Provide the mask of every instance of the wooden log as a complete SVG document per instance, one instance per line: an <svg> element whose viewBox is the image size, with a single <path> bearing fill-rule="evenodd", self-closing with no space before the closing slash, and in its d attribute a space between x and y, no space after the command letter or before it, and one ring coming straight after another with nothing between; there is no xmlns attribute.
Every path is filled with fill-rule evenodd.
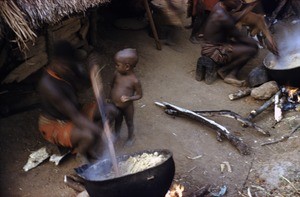
<svg viewBox="0 0 300 197"><path fill-rule="evenodd" d="M30 41L26 42L26 44L28 48L23 52L20 51L19 48L17 48L13 49L14 56L16 57L16 60L20 61L24 61L33 57L33 56L37 56L41 53L46 51L47 50L46 45L46 40L45 36L40 36L35 39L35 42Z"/></svg>
<svg viewBox="0 0 300 197"><path fill-rule="evenodd" d="M160 103L156 102L156 104L165 108L177 111L177 115L182 115L198 121L211 128L215 130L218 134L219 135L220 134L228 139L230 143L236 147L241 154L246 155L250 154L250 147L249 147L239 138L233 134L226 128L218 123L205 117L198 114L190 110L185 109L168 103L166 102Z"/></svg>
<svg viewBox="0 0 300 197"><path fill-rule="evenodd" d="M251 94L251 90L252 90L251 88L247 88L243 90L239 90L236 92L228 95L228 96L230 100L234 100L242 98Z"/></svg>
<svg viewBox="0 0 300 197"><path fill-rule="evenodd" d="M11 100L8 104L8 102L2 102L0 105L0 118L6 117L19 113L35 109L38 107L40 107L40 99L39 95L35 92L29 92L27 93L9 93L12 99ZM4 97L3 94L2 97Z"/></svg>
<svg viewBox="0 0 300 197"><path fill-rule="evenodd" d="M77 182L77 181L73 179L73 177L69 175L65 175L64 179L64 183L71 188L78 192L83 192L85 190L84 183L81 182Z"/></svg>
<svg viewBox="0 0 300 197"><path fill-rule="evenodd" d="M277 94L281 94L281 90L279 91L274 95L260 107L258 109L254 110L251 111L247 119L250 121L265 110L274 103L275 95Z"/></svg>
<svg viewBox="0 0 300 197"><path fill-rule="evenodd" d="M56 40L62 40L66 39L71 35L76 33L80 30L81 26L81 25L80 19L75 20L74 22L60 28L61 29L53 30L53 28L52 27L53 35L53 39Z"/></svg>
<svg viewBox="0 0 300 197"><path fill-rule="evenodd" d="M228 110L218 110L214 111L194 111L195 113L206 116L214 116L216 115L231 118L236 120L242 123L243 126L251 127L255 129L259 132L263 134L263 135L270 136L270 133L267 131L265 131L260 127L254 123L245 118L244 118L240 115L232 111Z"/></svg>
<svg viewBox="0 0 300 197"><path fill-rule="evenodd" d="M63 20L53 25L52 26L52 30L55 31L61 29L63 27L68 26L73 23L76 23L76 21L81 20L79 19L83 16L73 16L73 17Z"/></svg>
<svg viewBox="0 0 300 197"><path fill-rule="evenodd" d="M47 64L48 58L47 53L43 52L44 53L41 53L37 56L35 56L24 62L8 74L2 83L10 83L15 82L13 81L19 82L23 80L29 76L31 74L35 72Z"/></svg>
<svg viewBox="0 0 300 197"><path fill-rule="evenodd" d="M283 117L282 114L282 111L281 107L280 98L281 94L275 94L274 101L274 118L277 124Z"/></svg>

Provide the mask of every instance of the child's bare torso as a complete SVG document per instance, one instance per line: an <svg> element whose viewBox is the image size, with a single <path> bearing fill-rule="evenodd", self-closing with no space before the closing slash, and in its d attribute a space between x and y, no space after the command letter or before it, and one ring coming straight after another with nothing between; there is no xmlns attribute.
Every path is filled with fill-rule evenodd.
<svg viewBox="0 0 300 197"><path fill-rule="evenodd" d="M111 91L111 98L113 102L117 107L121 108L125 108L133 103L130 101L122 102L121 99L122 96L126 96L130 97L134 95L135 93L135 85L138 81L138 80L134 73L127 75L121 75L120 73L116 73L115 76Z"/></svg>

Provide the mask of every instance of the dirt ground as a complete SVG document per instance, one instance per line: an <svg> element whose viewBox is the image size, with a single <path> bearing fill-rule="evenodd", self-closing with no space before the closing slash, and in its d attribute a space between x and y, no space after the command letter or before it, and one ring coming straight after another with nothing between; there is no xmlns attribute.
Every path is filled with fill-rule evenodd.
<svg viewBox="0 0 300 197"><path fill-rule="evenodd" d="M99 42L100 59L102 64L105 89L108 89L110 80L114 69L112 62L112 56L116 51L125 47L132 47L137 49L139 54L139 62L135 70L142 84L144 94L143 98L135 103L135 130L137 139L133 147L123 147L124 142L127 136L126 128L123 124L120 140L116 144L117 155L151 149L167 149L172 150L176 168L174 181L185 186L184 196L191 196L205 185L210 183L212 191L218 191L223 186L228 187L225 196L254 196L299 196L300 184L300 143L299 132L297 132L287 141L267 146L261 146L262 143L272 139L276 139L289 132L298 124L300 119L299 112L286 112L282 121L274 126L273 108L270 108L254 119L255 123L271 133L271 138L262 135L252 128L244 128L236 121L232 119L216 117L210 117L240 137L251 149L251 155L242 155L226 140L219 143L216 139L216 132L200 123L184 118L170 116L154 104L155 101L164 101L190 110L231 110L247 118L250 111L262 105L264 101L256 100L251 97L247 97L231 102L227 96L231 93L236 92L239 88L224 83L219 79L210 86L195 80L195 73L196 63L200 53L200 45L192 44L188 41L190 30L184 29L180 31L180 41L176 47L162 45L162 50L157 50L153 39L149 37L146 29L138 30L121 30L108 25L103 27L102 38ZM73 156L58 166L46 161L37 167L27 172L23 172L23 167L26 163L30 153L44 146L51 146L41 136L37 128L39 109L26 112L17 114L0 120L1 136L0 144L1 160L0 174L1 196L42 196L46 197L63 196L75 196L76 192L64 184L64 175L74 173L73 169L79 165ZM248 72L256 66L261 65L267 51L261 48L258 54L242 69L241 78L246 78ZM232 172L225 170L221 173L220 166L224 162L229 162ZM83 95L83 99L90 99L93 95L90 88ZM193 160L188 157L198 157Z"/></svg>

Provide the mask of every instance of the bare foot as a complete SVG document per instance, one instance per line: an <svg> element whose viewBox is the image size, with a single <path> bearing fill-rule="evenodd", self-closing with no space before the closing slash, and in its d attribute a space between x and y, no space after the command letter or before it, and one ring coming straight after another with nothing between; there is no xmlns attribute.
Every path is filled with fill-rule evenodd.
<svg viewBox="0 0 300 197"><path fill-rule="evenodd" d="M235 86L240 87L245 86L246 82L245 80L239 80L231 76L227 76L224 80L224 82Z"/></svg>

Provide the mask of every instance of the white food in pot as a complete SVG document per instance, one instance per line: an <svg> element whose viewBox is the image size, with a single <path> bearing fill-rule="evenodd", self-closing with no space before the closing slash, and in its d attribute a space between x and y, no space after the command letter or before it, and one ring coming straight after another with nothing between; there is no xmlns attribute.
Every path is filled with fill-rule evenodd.
<svg viewBox="0 0 300 197"><path fill-rule="evenodd" d="M132 174L151 168L163 162L167 159L166 156L159 154L157 152L152 153L144 153L140 155L132 156L129 157L126 161L122 161L118 163L119 171L121 176L126 176L124 175ZM112 168L112 172L106 175L105 176L106 179L113 178L115 178L115 175Z"/></svg>

